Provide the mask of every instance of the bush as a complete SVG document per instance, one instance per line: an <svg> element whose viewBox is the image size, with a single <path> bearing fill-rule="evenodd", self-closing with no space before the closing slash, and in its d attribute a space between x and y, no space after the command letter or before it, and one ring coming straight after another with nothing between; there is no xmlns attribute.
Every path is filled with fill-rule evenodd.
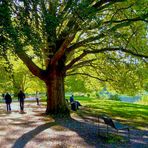
<svg viewBox="0 0 148 148"><path fill-rule="evenodd" d="M88 92L87 97L90 97L90 94Z"/></svg>
<svg viewBox="0 0 148 148"><path fill-rule="evenodd" d="M121 101L118 95L116 93L115 95L111 95L109 99L111 100L120 101Z"/></svg>
<svg viewBox="0 0 148 148"><path fill-rule="evenodd" d="M95 95L97 99L100 99L101 98L99 93L97 91Z"/></svg>

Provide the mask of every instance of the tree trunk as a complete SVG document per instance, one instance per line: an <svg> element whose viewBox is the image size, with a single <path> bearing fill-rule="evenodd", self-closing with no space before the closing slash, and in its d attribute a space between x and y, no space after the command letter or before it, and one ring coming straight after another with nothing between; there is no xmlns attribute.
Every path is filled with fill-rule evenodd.
<svg viewBox="0 0 148 148"><path fill-rule="evenodd" d="M51 68L47 78L45 81L47 89L47 103L46 114L62 114L66 115L69 114L69 110L67 104L65 100L64 81L64 75L59 69L54 67L55 68Z"/></svg>

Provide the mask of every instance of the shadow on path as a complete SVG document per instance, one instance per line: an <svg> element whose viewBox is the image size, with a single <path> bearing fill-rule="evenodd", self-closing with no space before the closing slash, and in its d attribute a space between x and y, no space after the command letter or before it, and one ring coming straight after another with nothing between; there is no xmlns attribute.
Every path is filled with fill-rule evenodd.
<svg viewBox="0 0 148 148"><path fill-rule="evenodd" d="M96 142L100 143L98 139L100 139L99 138L97 134L97 126L92 124L81 122L71 118L57 118L56 117L55 122L51 122L41 125L27 133L26 133L23 135L18 139L16 141L12 147L13 148L22 148L37 135L43 131L56 125L62 126L68 129L77 133L88 145L92 146L96 145ZM72 136L71 138L73 138Z"/></svg>
<svg viewBox="0 0 148 148"><path fill-rule="evenodd" d="M43 131L51 127L52 126L56 125L56 123L54 122L49 122L51 123L47 123L39 126L33 130L32 130L29 132L23 135L18 139L17 139L15 143L12 147L13 148L22 148L37 135Z"/></svg>
<svg viewBox="0 0 148 148"><path fill-rule="evenodd" d="M101 138L98 134L98 126L93 124L76 120L72 118L67 118L64 120L59 118L55 118L55 120L57 124L69 129L70 130L76 132L88 145L92 146L99 147L101 143Z"/></svg>

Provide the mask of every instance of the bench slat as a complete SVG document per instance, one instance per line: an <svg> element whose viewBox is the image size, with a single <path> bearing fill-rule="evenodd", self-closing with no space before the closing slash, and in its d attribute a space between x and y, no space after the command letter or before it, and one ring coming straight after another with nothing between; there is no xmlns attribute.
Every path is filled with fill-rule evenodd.
<svg viewBox="0 0 148 148"><path fill-rule="evenodd" d="M129 129L129 127L120 123L116 121L114 121L115 128L118 130L127 129Z"/></svg>

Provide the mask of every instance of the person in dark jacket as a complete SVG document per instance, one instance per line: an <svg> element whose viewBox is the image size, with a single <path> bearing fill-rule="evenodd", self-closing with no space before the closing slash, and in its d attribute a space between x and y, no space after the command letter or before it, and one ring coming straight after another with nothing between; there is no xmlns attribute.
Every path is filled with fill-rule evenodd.
<svg viewBox="0 0 148 148"><path fill-rule="evenodd" d="M24 109L24 103L25 95L23 91L21 89L20 92L18 94L18 99L20 103L20 111L22 111L23 113Z"/></svg>
<svg viewBox="0 0 148 148"><path fill-rule="evenodd" d="M7 111L11 111L11 105L12 99L9 93L6 93L5 97L4 97L7 109Z"/></svg>
<svg viewBox="0 0 148 148"><path fill-rule="evenodd" d="M74 96L72 94L70 97L70 103L73 103L74 101Z"/></svg>
<svg viewBox="0 0 148 148"><path fill-rule="evenodd" d="M74 100L74 96L72 95L71 94L70 99L71 108L74 112L75 111L80 108L78 107L83 105L80 104L80 102Z"/></svg>

